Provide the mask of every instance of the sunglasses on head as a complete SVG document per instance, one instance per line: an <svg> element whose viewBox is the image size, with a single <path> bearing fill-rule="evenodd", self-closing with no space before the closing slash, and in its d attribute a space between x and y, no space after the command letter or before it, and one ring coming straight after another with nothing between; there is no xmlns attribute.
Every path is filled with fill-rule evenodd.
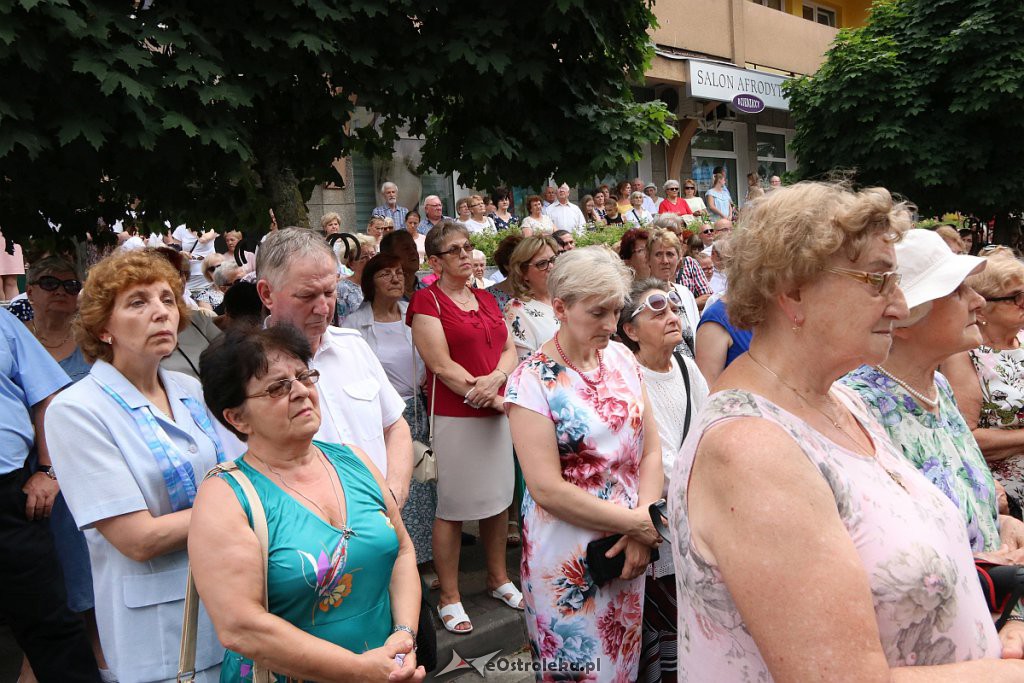
<svg viewBox="0 0 1024 683"><path fill-rule="evenodd" d="M682 304L681 298L676 291L671 290L668 292L652 292L645 300L630 316L630 321L644 310L648 309L654 312L659 312L665 310L667 306L671 304L674 310L678 310Z"/></svg>
<svg viewBox="0 0 1024 683"><path fill-rule="evenodd" d="M81 282L77 279L62 280L56 277L47 275L39 278L35 284L45 291L52 292L63 286L65 292L71 295L76 295L81 291L83 286Z"/></svg>

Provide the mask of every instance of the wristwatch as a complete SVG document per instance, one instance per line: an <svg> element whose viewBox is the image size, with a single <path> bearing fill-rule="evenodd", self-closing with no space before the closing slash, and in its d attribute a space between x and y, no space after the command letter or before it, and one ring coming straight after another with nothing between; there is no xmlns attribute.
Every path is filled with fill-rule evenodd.
<svg viewBox="0 0 1024 683"><path fill-rule="evenodd" d="M417 652L416 633L410 626L399 624L394 626L392 632L393 634L400 631L405 632L411 635L413 640L413 652Z"/></svg>
<svg viewBox="0 0 1024 683"><path fill-rule="evenodd" d="M51 479L51 480L56 481L57 477L52 465L39 465L36 472L43 473Z"/></svg>

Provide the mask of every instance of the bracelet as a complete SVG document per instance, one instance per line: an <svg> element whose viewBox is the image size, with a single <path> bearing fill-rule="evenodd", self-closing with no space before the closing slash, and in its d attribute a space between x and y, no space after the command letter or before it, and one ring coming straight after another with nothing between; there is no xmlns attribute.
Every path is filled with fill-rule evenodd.
<svg viewBox="0 0 1024 683"><path fill-rule="evenodd" d="M503 374L504 378L503 383L507 383L509 377L508 373L507 373L499 368L495 368Z"/></svg>
<svg viewBox="0 0 1024 683"><path fill-rule="evenodd" d="M417 649L416 638L416 632L410 627L402 624L398 624L393 627L392 634L399 632L406 632L412 637L413 641L413 650L415 653Z"/></svg>
<svg viewBox="0 0 1024 683"><path fill-rule="evenodd" d="M1024 622L1024 616L1016 615L1012 615L1008 616L1006 620L1007 622L1012 621Z"/></svg>

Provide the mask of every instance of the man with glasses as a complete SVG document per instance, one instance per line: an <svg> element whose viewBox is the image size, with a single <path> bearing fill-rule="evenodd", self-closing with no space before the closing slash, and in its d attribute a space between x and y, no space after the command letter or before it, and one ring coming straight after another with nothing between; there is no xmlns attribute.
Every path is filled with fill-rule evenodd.
<svg viewBox="0 0 1024 683"><path fill-rule="evenodd" d="M571 232L564 230L558 230L552 233L553 238L559 246L559 254L574 250L576 246L573 234Z"/></svg>
<svg viewBox="0 0 1024 683"><path fill-rule="evenodd" d="M569 202L570 187L564 183L557 189L557 202L546 207L543 212L550 217L556 230L564 230L574 233L581 231L584 227L586 222L582 213L578 206Z"/></svg>
<svg viewBox="0 0 1024 683"><path fill-rule="evenodd" d="M453 220L448 217L443 215L443 208L441 200L437 195L429 195L423 201L424 216L417 228L418 232L425 235L436 225L440 223L444 220Z"/></svg>
<svg viewBox="0 0 1024 683"><path fill-rule="evenodd" d="M257 289L265 308L271 312L264 324L291 324L305 334L313 352L312 369L319 371L322 380L318 385L322 423L315 438L332 443L353 444L363 449L382 473L399 507L406 502L412 473L412 441L409 427L404 418L405 403L394 389L378 359L358 331L338 328L330 324L335 312L338 278L336 258L331 248L321 236L309 230L288 228L269 235L256 255Z"/></svg>
<svg viewBox="0 0 1024 683"><path fill-rule="evenodd" d="M705 245L704 253L711 255L712 251L712 243L720 238L729 236L732 232L733 224L731 220L727 218L719 218L714 224L710 240L706 239L706 234L707 226L702 229L701 238Z"/></svg>
<svg viewBox="0 0 1024 683"><path fill-rule="evenodd" d="M388 181L383 183L380 190L385 200L384 204L374 208L370 215L385 218L389 218L393 221L393 225L404 225L409 209L398 205L398 188L395 183Z"/></svg>

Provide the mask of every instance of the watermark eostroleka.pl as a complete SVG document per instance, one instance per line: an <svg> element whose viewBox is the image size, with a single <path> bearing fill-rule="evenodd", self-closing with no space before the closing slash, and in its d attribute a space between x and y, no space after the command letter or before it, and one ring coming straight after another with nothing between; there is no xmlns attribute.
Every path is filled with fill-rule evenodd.
<svg viewBox="0 0 1024 683"><path fill-rule="evenodd" d="M576 663L563 660L525 660L517 658L498 658L502 651L500 650L477 657L463 657L457 651L452 649L452 658L448 665L434 675L435 679L456 671L468 669L474 670L482 677L486 677L487 673L499 672L524 673L552 673L556 672L571 673L586 673L599 672L601 668L600 658L590 662Z"/></svg>

